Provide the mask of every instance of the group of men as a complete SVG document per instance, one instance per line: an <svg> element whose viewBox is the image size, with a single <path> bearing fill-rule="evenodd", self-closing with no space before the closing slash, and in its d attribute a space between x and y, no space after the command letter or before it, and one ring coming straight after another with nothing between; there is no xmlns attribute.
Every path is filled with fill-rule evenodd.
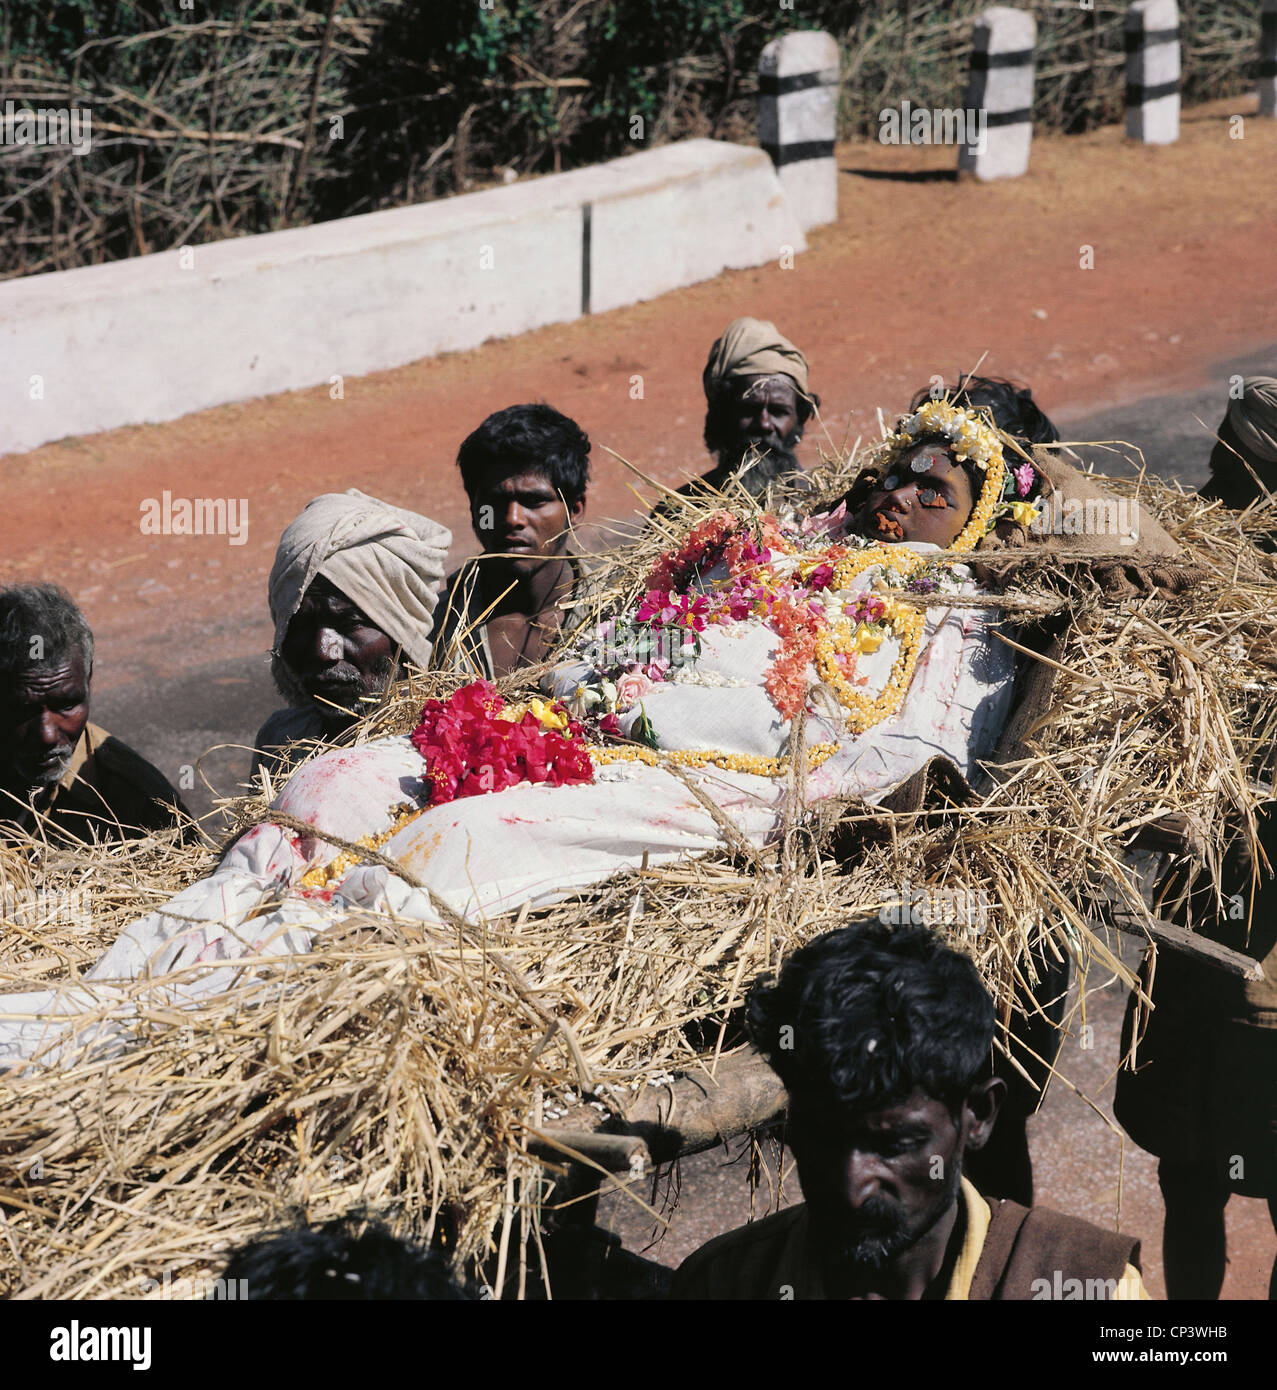
<svg viewBox="0 0 1277 1390"><path fill-rule="evenodd" d="M928 932L861 924L831 934L794 955L777 982L756 988L749 1009L750 1035L784 1080L790 1099L788 1131L807 1203L711 1242L679 1271L673 1292L685 1297L1054 1298L1075 1285L1111 1297L1144 1297L1136 1242L1033 1207L1023 1120L1032 1106L1009 1075L992 1070L993 1006L971 962ZM409 664L495 679L547 659L574 625L593 574L574 537L587 509L590 441L576 423L546 404L527 404L493 413L464 440L457 458L480 554L447 573L450 533L429 518L355 491L316 497L283 533L269 579L273 677L285 702L255 738L254 779L280 773L315 741L337 739ZM94 840L190 824L177 793L159 771L89 720L94 637L66 593L44 583L0 591L0 835ZM755 498L808 486L795 449L818 408L804 355L769 322L740 318L713 344L703 377L707 408L704 436L714 467L678 490L683 496L742 490ZM1277 379L1252 378L1229 407L1211 463L1210 496L1234 508L1277 488ZM1222 1210L1229 1186L1162 1153L1168 1205L1168 1283L1212 1295L1193 1282L1193 1243L1176 1255L1171 1237L1176 1196L1222 1253ZM994 379L963 379L950 392L1027 445L1059 439L1028 391ZM947 543L946 516L917 505L915 472L879 501L880 514L912 529L903 538ZM961 469L937 457L927 469L934 490L973 491ZM990 1142L1010 1083L1004 1139ZM658 525L675 514L669 497L653 511ZM977 1168L1001 1144L1013 1157ZM1277 1201L1277 1183L1264 1176L1264 1194ZM984 1190L963 1177L975 1165ZM1203 1182L1213 1197L1202 1213Z"/></svg>

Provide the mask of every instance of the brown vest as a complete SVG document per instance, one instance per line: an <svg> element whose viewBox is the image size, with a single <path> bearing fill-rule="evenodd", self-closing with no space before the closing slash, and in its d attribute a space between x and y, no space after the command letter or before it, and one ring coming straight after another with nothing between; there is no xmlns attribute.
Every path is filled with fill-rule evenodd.
<svg viewBox="0 0 1277 1390"><path fill-rule="evenodd" d="M1139 1266L1139 1242L1130 1236L1106 1231L1084 1220L1036 1207L1030 1209L1008 1200L989 1199L991 1224L973 1277L969 1295L971 1301L1027 1301L1037 1299L1081 1299L1113 1296L1099 1292L1120 1280L1127 1265Z"/></svg>

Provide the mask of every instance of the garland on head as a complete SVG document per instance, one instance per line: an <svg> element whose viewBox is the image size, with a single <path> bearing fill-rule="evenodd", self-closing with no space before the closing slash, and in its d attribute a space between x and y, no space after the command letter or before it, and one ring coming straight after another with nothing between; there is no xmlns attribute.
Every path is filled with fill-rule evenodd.
<svg viewBox="0 0 1277 1390"><path fill-rule="evenodd" d="M1041 478L1029 461L1010 469L1005 460L1001 434L978 412L962 408L945 399L925 401L916 412L902 420L894 433L887 437L874 463L884 474L909 449L930 436L945 439L959 463L968 462L981 471L983 481L970 518L949 549L960 552L970 551L1002 520L1008 518L1023 526L1030 526L1040 510Z"/></svg>

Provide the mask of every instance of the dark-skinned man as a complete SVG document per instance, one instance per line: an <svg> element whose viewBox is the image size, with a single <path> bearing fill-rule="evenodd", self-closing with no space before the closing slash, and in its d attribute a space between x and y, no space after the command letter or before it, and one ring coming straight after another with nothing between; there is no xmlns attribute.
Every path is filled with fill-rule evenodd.
<svg viewBox="0 0 1277 1390"><path fill-rule="evenodd" d="M714 469L677 489L679 496L707 496L737 480L751 496L763 500L774 482L806 491L807 478L795 452L806 426L818 406L820 398L808 392L808 365L804 355L769 322L747 317L734 320L712 347L702 378L707 407L704 430L704 443L716 461ZM667 516L675 509L668 500L654 507L653 516Z"/></svg>
<svg viewBox="0 0 1277 1390"><path fill-rule="evenodd" d="M1277 377L1255 376L1243 379L1240 394L1231 399L1217 432L1217 441L1210 458L1211 478L1202 491L1202 496L1221 501L1228 507L1240 510L1265 493L1277 493Z"/></svg>
<svg viewBox="0 0 1277 1390"><path fill-rule="evenodd" d="M353 490L316 497L282 535L269 581L270 612L276 629L271 674L289 706L271 715L256 736L253 777L261 766L273 771L305 754L308 741L333 738L348 729L399 673L405 660L424 669L430 661L435 610L451 536L447 529L426 518Z"/></svg>
<svg viewBox="0 0 1277 1390"><path fill-rule="evenodd" d="M177 792L153 765L89 720L94 651L93 636L82 614L64 590L50 584L27 584L0 591L0 838L12 840L25 833L55 843L135 838L174 826L186 813Z"/></svg>
<svg viewBox="0 0 1277 1390"><path fill-rule="evenodd" d="M588 481L590 440L573 421L544 403L512 406L489 416L462 444L457 460L469 501L472 526L484 552L452 573L440 602L435 660L439 667L495 680L513 671L542 662L579 620L572 602L581 597L587 576L582 557L572 549L572 532L584 516Z"/></svg>
<svg viewBox="0 0 1277 1390"><path fill-rule="evenodd" d="M748 1027L752 1039L784 1083L789 1097L787 1137L798 1167L805 1202L719 1237L688 1258L674 1277L669 1297L691 1299L974 1300L1145 1299L1138 1268L1138 1242L1071 1217L1006 1201L987 1201L963 1176L964 1156L987 1142L1006 1084L989 1073L995 1007L973 963L928 928L888 927L874 920L829 933L793 954L776 983L760 982L748 999Z"/></svg>
<svg viewBox="0 0 1277 1390"><path fill-rule="evenodd" d="M1141 991L1152 998L1151 1012L1134 993L1129 1000L1122 1043L1123 1055L1138 1031L1137 1068L1119 1070L1113 1113L1137 1144L1159 1158L1158 1178L1165 1206L1163 1260L1169 1300L1218 1300L1229 1264L1225 1210L1233 1194L1263 1199L1277 1229L1277 878L1277 800L1261 801L1255 821L1260 855L1254 857L1235 826L1214 871L1189 861L1174 865L1157 888L1162 913L1173 922L1256 960L1262 969L1258 978L1243 980L1163 952L1141 969ZM1246 377L1240 395L1230 400L1210 461L1211 477L1201 494L1239 512L1277 489L1277 377ZM1277 548L1277 531L1257 536L1258 545ZM1269 1299L1277 1299L1277 1259L1270 1274Z"/></svg>

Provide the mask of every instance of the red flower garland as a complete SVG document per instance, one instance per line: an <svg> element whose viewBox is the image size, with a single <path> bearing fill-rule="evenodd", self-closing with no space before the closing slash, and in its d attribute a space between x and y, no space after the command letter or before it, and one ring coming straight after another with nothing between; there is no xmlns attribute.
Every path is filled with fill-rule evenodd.
<svg viewBox="0 0 1277 1390"><path fill-rule="evenodd" d="M720 552L724 542L743 524L729 512L718 510L692 528L682 546L661 555L653 565L645 584L646 590L679 591L696 570L700 569L711 551ZM716 552L712 559L719 558Z"/></svg>
<svg viewBox="0 0 1277 1390"><path fill-rule="evenodd" d="M428 802L432 806L525 783L547 783L553 786L588 784L594 781L594 769L578 722L569 720L566 734L544 727L530 710L517 721L499 717L505 703L490 682L479 681L461 688L445 702L434 699L425 702L420 722L409 737L427 764Z"/></svg>

